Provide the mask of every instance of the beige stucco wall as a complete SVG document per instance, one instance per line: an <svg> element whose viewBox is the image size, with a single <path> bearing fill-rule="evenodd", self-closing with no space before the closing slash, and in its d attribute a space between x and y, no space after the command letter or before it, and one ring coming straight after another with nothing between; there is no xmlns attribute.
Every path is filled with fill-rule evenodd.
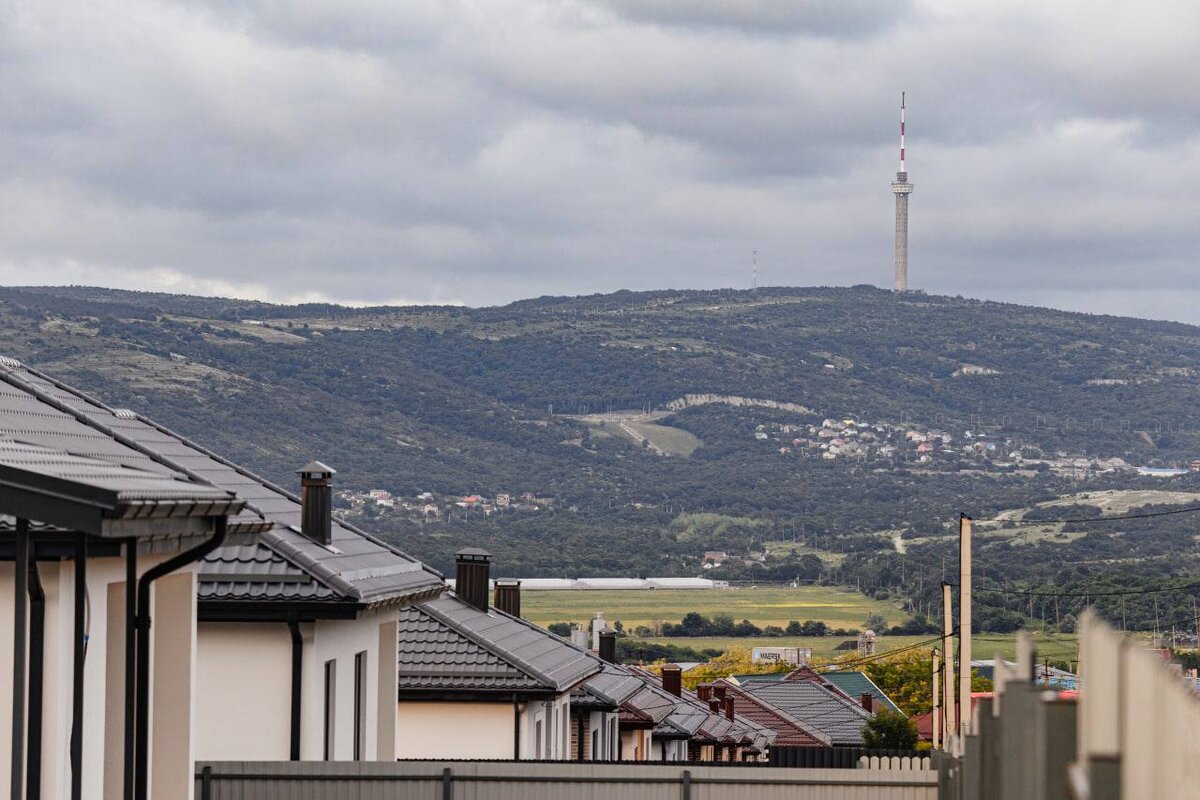
<svg viewBox="0 0 1200 800"><path fill-rule="evenodd" d="M109 622L124 624L124 557L90 557L87 568L89 638L84 672L83 797L88 800L119 796L123 743L121 726L112 724L123 715L123 653L109 653ZM71 561L38 563L46 596L42 757L42 797L54 800L70 796L69 750L72 702L74 576ZM156 690L151 698L171 720L171 743L157 753L170 762L160 770L159 779L174 775L173 797L189 798L191 763L180 765L191 756L191 694L160 681L163 695ZM0 678L0 785L8 786L11 745L12 639L14 575L11 561L0 566ZM194 630L193 589L170 593L179 601L155 608L153 636L163 627L171 629L163 642L165 659L173 665L176 682L190 680L193 654L188 648ZM139 556L139 573L160 562L174 553L158 553Z"/></svg>
<svg viewBox="0 0 1200 800"><path fill-rule="evenodd" d="M513 754L513 705L506 702L428 702L401 700L397 707L397 759L429 758L511 759Z"/></svg>
<svg viewBox="0 0 1200 800"><path fill-rule="evenodd" d="M285 623L202 623L198 626L197 667L196 751L198 760L285 760L289 759L291 712L291 641L289 629Z"/></svg>

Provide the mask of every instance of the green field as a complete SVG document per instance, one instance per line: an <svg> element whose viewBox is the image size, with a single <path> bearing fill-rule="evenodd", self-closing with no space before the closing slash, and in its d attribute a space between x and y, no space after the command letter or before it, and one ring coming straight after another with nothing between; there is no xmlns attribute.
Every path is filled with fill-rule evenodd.
<svg viewBox="0 0 1200 800"><path fill-rule="evenodd" d="M649 637L643 640L631 639L631 643L640 641L670 644L700 649L715 649L723 652L734 646L750 649L757 646L796 646L812 648L813 659L831 659L844 656L855 657L856 651L835 651L835 648L848 637L829 636L817 637L744 638L722 637ZM973 640L973 659L991 659L998 652L1009 661L1015 657L1015 635L979 634ZM1050 636L1035 636L1038 658L1072 661L1076 659L1076 641L1073 635L1058 634ZM886 652L928 642L934 635L882 636L877 641L877 652ZM936 643L927 643L926 647L932 647Z"/></svg>
<svg viewBox="0 0 1200 800"><path fill-rule="evenodd" d="M674 590L526 591L522 597L523 616L543 626L556 622L585 622L601 611L610 625L620 620L628 632L639 626L654 627L655 622L677 622L691 610L708 616L727 612L736 620L747 619L760 627L771 625L786 626L789 621L819 620L834 628L859 628L870 613L881 613L892 625L904 622L910 616L892 603L873 600L856 592L830 587L751 587L722 590ZM812 648L814 659L854 654L834 649L848 637L650 637L643 640L704 649L726 650L734 646L800 646ZM1039 658L1072 661L1077 655L1074 635L1034 635ZM1015 654L1014 634L977 634L973 641L974 658L992 658L997 652L1011 660ZM934 636L881 636L876 647L886 652L927 641Z"/></svg>
<svg viewBox="0 0 1200 800"><path fill-rule="evenodd" d="M824 622L832 628L860 628L868 615L879 612L892 625L906 621L910 616L892 603L873 600L859 593L831 587L753 587L722 590L671 590L527 591L522 595L522 612L525 617L541 625L557 622L586 622L597 612L603 612L610 625L620 620L627 631L639 626L654 627L655 622L679 622L685 614L693 611L709 616L718 613L728 613L737 621L747 619L759 626L776 625L784 627L791 621L815 620Z"/></svg>

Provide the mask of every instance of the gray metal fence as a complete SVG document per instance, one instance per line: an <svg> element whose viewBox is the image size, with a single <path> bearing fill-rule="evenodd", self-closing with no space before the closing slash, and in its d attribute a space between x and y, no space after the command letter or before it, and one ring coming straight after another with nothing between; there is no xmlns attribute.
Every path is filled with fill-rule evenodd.
<svg viewBox="0 0 1200 800"><path fill-rule="evenodd" d="M196 764L196 800L468 800L937 800L937 773L930 770L836 769L749 769L734 767L666 766L631 764L484 762L217 762Z"/></svg>

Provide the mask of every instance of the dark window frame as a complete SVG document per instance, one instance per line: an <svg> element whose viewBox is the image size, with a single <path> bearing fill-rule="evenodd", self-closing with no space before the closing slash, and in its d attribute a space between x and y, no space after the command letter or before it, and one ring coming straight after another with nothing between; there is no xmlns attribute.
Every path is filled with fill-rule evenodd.
<svg viewBox="0 0 1200 800"><path fill-rule="evenodd" d="M354 691L354 735L353 758L357 762L365 759L366 739L366 711L367 699L366 695L368 655L367 651L361 651L355 654Z"/></svg>

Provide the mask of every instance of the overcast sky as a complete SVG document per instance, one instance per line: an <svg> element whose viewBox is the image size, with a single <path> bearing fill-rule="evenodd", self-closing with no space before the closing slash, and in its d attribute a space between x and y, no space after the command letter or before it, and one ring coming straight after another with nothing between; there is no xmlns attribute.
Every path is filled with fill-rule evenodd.
<svg viewBox="0 0 1200 800"><path fill-rule="evenodd" d="M287 301L500 303L529 296L635 289L749 287L751 251L757 249L761 285L890 285L899 94L907 90L911 205L910 285L927 291L1200 323L1200 71L1200 4L1194 2L802 0L427 0L246 0L175 2L156 0L11 0L0 5L0 283L76 283Z"/></svg>

